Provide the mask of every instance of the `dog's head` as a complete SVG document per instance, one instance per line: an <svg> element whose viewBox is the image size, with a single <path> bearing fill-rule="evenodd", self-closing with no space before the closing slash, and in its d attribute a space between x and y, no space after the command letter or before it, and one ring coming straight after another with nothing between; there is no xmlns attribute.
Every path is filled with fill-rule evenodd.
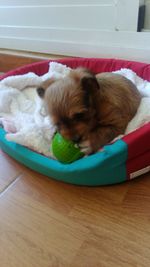
<svg viewBox="0 0 150 267"><path fill-rule="evenodd" d="M92 73L87 70L82 68L77 68L79 69L72 70L67 77L56 80L52 79L48 80L41 85L37 90L39 96L43 97L49 114L57 128L58 132L62 133L62 136L72 141L79 142L85 138L88 134L95 126L96 122L96 114L95 101L99 85L95 77Z"/></svg>

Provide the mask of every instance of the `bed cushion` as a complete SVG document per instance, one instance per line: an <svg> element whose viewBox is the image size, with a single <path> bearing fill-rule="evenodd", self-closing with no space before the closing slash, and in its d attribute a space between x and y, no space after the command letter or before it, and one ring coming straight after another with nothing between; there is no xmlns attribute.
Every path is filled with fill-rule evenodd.
<svg viewBox="0 0 150 267"><path fill-rule="evenodd" d="M34 152L27 148L15 143L9 142L5 139L5 132L1 127L0 132L0 144L2 149L12 157L28 167L49 177L69 183L81 185L87 185L91 186L112 184L119 183L132 179L150 170L150 123L147 124L135 131L125 136L120 140L117 141L112 144L105 146L103 151L87 157L78 160L70 164L63 164L55 160L47 158L46 157ZM112 59L76 58L58 60L57 61L70 67L75 68L79 66L83 66L89 68L95 73L118 70L122 68L128 68L133 70L138 75L144 79L150 81L150 65L143 63ZM28 65L9 72L0 77L1 79L13 75L24 74L29 72L33 72L39 75L42 75L48 71L49 61L40 62Z"/></svg>

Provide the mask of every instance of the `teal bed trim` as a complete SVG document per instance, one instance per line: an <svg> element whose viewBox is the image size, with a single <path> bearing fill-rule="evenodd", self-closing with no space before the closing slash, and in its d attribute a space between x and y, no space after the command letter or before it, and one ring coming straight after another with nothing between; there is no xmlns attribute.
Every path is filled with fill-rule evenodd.
<svg viewBox="0 0 150 267"><path fill-rule="evenodd" d="M0 127L0 145L2 150L15 159L26 166L49 177L69 183L79 185L83 185L94 186L101 185L114 184L123 182L127 180L126 167L127 154L128 154L127 144L123 140L119 140L114 143L110 145L105 146L103 151L87 157L78 160L70 164L63 164L55 160L48 158L16 143L10 142L5 139L5 131Z"/></svg>

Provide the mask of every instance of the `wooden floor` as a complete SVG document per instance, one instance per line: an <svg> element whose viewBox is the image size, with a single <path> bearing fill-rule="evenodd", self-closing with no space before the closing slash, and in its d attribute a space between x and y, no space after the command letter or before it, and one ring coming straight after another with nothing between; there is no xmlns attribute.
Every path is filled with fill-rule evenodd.
<svg viewBox="0 0 150 267"><path fill-rule="evenodd" d="M1 151L0 154L0 261L0 267L107 267L146 267L150 266L150 173L130 182L119 185L93 188L87 187L80 187L66 184L49 179L26 168L16 162Z"/></svg>
<svg viewBox="0 0 150 267"><path fill-rule="evenodd" d="M64 56L60 55L45 54L29 52L19 51L10 50L4 49L0 49L0 72L6 72L15 68L21 67L24 65L30 64L32 63L41 61L49 59L54 60L52 59L57 59L64 58ZM66 56L65 57L66 59Z"/></svg>

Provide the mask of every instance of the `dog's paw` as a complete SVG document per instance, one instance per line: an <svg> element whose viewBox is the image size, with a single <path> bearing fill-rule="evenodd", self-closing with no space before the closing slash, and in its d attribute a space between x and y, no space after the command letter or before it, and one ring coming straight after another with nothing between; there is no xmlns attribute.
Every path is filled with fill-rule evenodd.
<svg viewBox="0 0 150 267"><path fill-rule="evenodd" d="M82 141L79 145L80 151L84 153L86 155L92 154L92 149L90 143L90 141L88 140L84 140L86 141Z"/></svg>

